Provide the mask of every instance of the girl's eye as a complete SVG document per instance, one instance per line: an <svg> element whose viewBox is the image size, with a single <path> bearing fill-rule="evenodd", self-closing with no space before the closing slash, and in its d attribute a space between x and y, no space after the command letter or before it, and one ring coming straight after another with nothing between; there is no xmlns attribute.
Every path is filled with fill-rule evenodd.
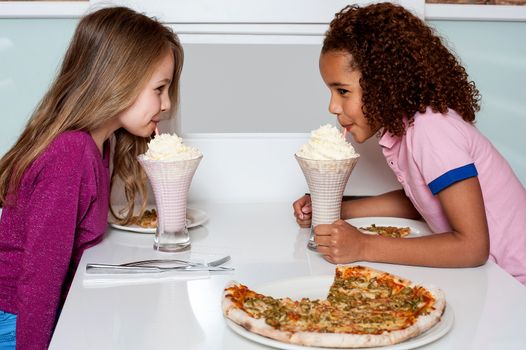
<svg viewBox="0 0 526 350"><path fill-rule="evenodd" d="M161 95L164 89L164 85L161 86L155 89L156 93L160 95L160 93Z"/></svg>
<svg viewBox="0 0 526 350"><path fill-rule="evenodd" d="M349 92L348 90L344 89L337 89L338 94L343 95L344 95Z"/></svg>

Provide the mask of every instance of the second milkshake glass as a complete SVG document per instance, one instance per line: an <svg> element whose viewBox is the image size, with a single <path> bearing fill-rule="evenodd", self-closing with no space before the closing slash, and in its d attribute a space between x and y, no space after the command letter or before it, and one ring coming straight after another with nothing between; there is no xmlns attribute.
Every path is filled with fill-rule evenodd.
<svg viewBox="0 0 526 350"><path fill-rule="evenodd" d="M314 240L314 226L321 224L331 224L341 218L341 203L345 187L352 171L358 160L359 154L355 157L341 160L315 160L303 158L296 155L295 156L303 172L309 188L312 205L312 223L310 235L307 247L315 251L317 246Z"/></svg>
<svg viewBox="0 0 526 350"><path fill-rule="evenodd" d="M189 234L186 225L186 215L188 192L193 176L203 156L188 160L162 161L148 159L141 154L138 159L146 173L153 189L157 210L157 228L154 240L154 249L167 252L174 252L188 249L191 244Z"/></svg>

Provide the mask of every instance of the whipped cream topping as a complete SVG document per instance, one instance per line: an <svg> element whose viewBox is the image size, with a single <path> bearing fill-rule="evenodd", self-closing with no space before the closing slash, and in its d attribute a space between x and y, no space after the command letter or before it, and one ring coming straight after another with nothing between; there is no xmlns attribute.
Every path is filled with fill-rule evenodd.
<svg viewBox="0 0 526 350"><path fill-rule="evenodd" d="M334 126L330 124L326 124L317 129L312 131L309 142L303 145L298 151L296 155L303 158L315 160L340 160L358 157L359 156L355 151L352 145L346 141L342 133Z"/></svg>
<svg viewBox="0 0 526 350"><path fill-rule="evenodd" d="M194 159L202 156L202 153L196 148L188 146L184 144L182 138L174 134L163 133L155 136L148 144L148 150L144 155L144 159L164 161L173 161Z"/></svg>

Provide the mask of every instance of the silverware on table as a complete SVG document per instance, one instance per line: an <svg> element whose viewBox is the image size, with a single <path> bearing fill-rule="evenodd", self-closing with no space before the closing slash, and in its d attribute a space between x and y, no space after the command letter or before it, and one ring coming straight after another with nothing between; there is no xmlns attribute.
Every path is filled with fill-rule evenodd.
<svg viewBox="0 0 526 350"><path fill-rule="evenodd" d="M163 259L139 261L135 262L118 265L106 264L98 264L90 263L86 265L86 273L91 274L127 274L150 273L155 273L171 271L180 271L184 272L199 271L209 271L213 272L222 271L233 271L235 268L218 266L230 260L230 256L226 256L222 258L208 263L201 263L171 259ZM177 263L182 264L178 261L183 261L182 265L174 266L166 266L150 265L153 263Z"/></svg>
<svg viewBox="0 0 526 350"><path fill-rule="evenodd" d="M208 267L219 266L225 263L231 259L229 255L213 261L208 263L198 262L186 260L176 259L159 259L145 260L126 263L119 265L122 266L159 266L159 264L168 264L172 265L174 264L188 266L204 266Z"/></svg>
<svg viewBox="0 0 526 350"><path fill-rule="evenodd" d="M218 267L194 266L174 266L170 267L148 266L125 266L105 264L86 264L86 273L91 274L126 274L149 273L157 273L171 271L191 272L200 271L221 272L234 271L234 268L217 266Z"/></svg>

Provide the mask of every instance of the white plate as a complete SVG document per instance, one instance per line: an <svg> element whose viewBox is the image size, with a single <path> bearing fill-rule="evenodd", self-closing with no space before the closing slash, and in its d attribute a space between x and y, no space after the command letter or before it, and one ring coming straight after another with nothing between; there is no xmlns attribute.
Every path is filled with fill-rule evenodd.
<svg viewBox="0 0 526 350"><path fill-rule="evenodd" d="M298 300L303 297L307 297L313 299L325 299L335 276L328 275L323 276L311 276L277 281L259 286L254 289L263 294L272 296L276 298L289 297L294 300ZM427 331L416 337L395 345L367 348L361 348L359 349L398 350L403 350L416 348L432 342L442 337L449 332L453 325L454 321L454 313L448 303L441 319L437 324ZM236 333L248 339L261 344L275 348L290 350L340 350L343 348L336 348L314 347L285 343L256 334L248 331L244 328L227 319L226 320L227 325Z"/></svg>
<svg viewBox="0 0 526 350"><path fill-rule="evenodd" d="M203 211L199 209L193 208L187 208L186 217L187 215L187 228L192 228L203 224L208 219L207 214ZM155 233L157 228L144 228L137 225L129 225L125 226L110 222L110 225L116 229L128 231L140 233Z"/></svg>
<svg viewBox="0 0 526 350"><path fill-rule="evenodd" d="M405 237L414 237L427 235L431 234L430 229L424 221L414 220L401 218L391 217L364 217L362 218L357 218L346 220L349 223L357 228L364 227L368 227L374 224L377 226L410 227L410 234ZM366 231L361 231L365 233L371 233Z"/></svg>

